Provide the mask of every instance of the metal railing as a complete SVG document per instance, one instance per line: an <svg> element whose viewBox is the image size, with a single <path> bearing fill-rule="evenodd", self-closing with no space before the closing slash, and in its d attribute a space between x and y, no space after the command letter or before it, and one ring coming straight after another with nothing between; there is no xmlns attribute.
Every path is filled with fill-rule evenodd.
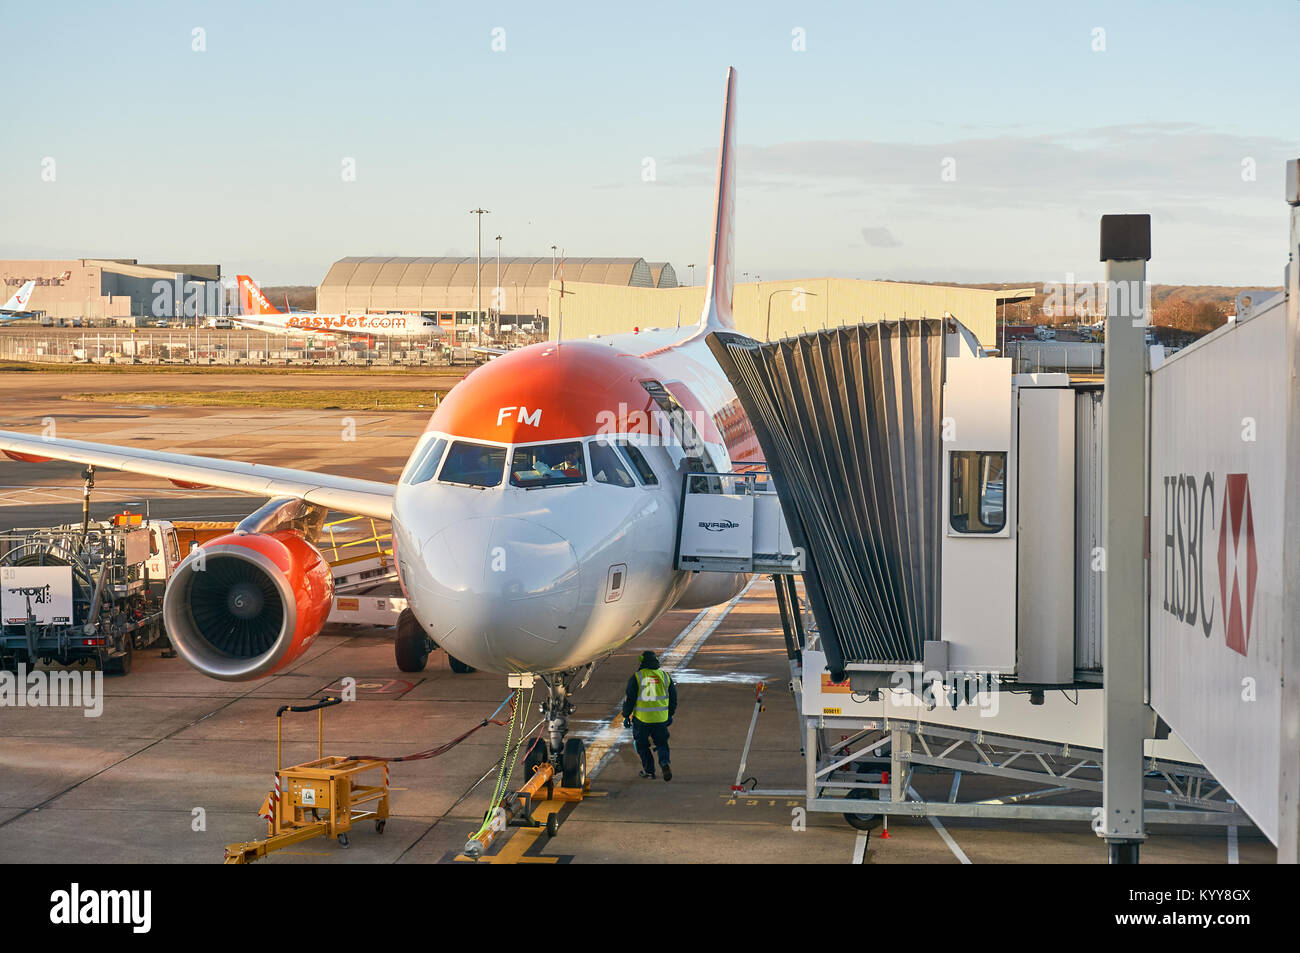
<svg viewBox="0 0 1300 953"><path fill-rule="evenodd" d="M331 366L444 366L481 362L485 357L464 346L448 347L439 342L418 342L413 339L376 340L369 346L362 342L279 337L261 332L190 330L169 331L88 331L83 333L9 332L0 335L0 360L45 363L253 365L313 364Z"/></svg>
<svg viewBox="0 0 1300 953"><path fill-rule="evenodd" d="M1100 375L1104 373L1104 344L1089 342L1061 342L1013 341L1006 344L1005 355L1013 360L1013 373L1032 373L1065 372L1073 376Z"/></svg>

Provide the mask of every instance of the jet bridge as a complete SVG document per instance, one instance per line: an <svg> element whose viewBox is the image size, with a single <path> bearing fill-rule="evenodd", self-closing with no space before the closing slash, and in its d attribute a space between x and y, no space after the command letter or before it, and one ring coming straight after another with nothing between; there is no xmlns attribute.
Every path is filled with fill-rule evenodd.
<svg viewBox="0 0 1300 953"><path fill-rule="evenodd" d="M1103 425L1098 384L1072 382L1066 374L1014 374L1010 360L987 355L959 322L947 318L844 327L765 344L731 332L714 332L708 340L757 433L781 508L801 568L769 565L737 541L754 534L747 521L752 501L723 501L739 476L689 475L679 567L774 574L808 766L806 802L810 810L842 811L857 825L890 813L1091 820L1102 788L1101 645L1100 582L1094 560L1100 544ZM1190 751L1147 713L1143 792L1149 822L1241 824L1246 819ZM693 548L687 537L721 537L734 526L736 540L709 553ZM937 771L952 777L945 801L925 776ZM980 777L969 798L958 800L962 777ZM806 607L800 599L794 575L801 574Z"/></svg>
<svg viewBox="0 0 1300 953"><path fill-rule="evenodd" d="M889 666L923 662L926 642L940 639L939 584L940 416L945 340L943 321L927 320L847 327L764 345L734 333L714 333L708 341L754 426L781 495L793 543L809 555L803 581L821 629L828 665L839 681L849 663L876 663Z"/></svg>

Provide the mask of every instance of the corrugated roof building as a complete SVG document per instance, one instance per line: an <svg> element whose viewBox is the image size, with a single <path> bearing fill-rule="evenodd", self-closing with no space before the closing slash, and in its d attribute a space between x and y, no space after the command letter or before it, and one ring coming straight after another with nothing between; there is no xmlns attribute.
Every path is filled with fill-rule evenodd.
<svg viewBox="0 0 1300 953"><path fill-rule="evenodd" d="M323 313L347 313L401 311L440 312L473 312L477 305L476 257L347 257L333 264L317 290L317 310ZM567 258L559 263L548 257L513 257L500 259L498 287L498 259L485 255L482 260L481 286L483 311L498 312L507 323L511 316L545 318L549 314L550 284L554 273L561 273L565 282L641 288L656 288L656 280L676 279L669 265L656 274L643 258Z"/></svg>

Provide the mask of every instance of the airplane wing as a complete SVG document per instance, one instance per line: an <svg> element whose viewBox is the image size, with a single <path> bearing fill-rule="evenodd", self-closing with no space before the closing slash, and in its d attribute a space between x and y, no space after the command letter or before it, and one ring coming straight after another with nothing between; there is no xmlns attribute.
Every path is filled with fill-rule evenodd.
<svg viewBox="0 0 1300 953"><path fill-rule="evenodd" d="M388 484L352 478L222 459L108 445L0 430L0 450L15 459L37 462L53 459L167 479L183 485L211 486L262 497L288 496L344 512L386 520L390 520L394 487Z"/></svg>

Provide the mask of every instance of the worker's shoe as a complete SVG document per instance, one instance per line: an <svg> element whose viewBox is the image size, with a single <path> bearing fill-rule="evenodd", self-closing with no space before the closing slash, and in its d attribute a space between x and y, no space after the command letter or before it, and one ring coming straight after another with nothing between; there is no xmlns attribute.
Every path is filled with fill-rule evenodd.
<svg viewBox="0 0 1300 953"><path fill-rule="evenodd" d="M641 770L638 775L642 778L655 779L655 774L651 773Z"/></svg>
<svg viewBox="0 0 1300 953"><path fill-rule="evenodd" d="M662 776L665 781L671 781L672 777L672 773L670 765L666 763L661 765Z"/></svg>

